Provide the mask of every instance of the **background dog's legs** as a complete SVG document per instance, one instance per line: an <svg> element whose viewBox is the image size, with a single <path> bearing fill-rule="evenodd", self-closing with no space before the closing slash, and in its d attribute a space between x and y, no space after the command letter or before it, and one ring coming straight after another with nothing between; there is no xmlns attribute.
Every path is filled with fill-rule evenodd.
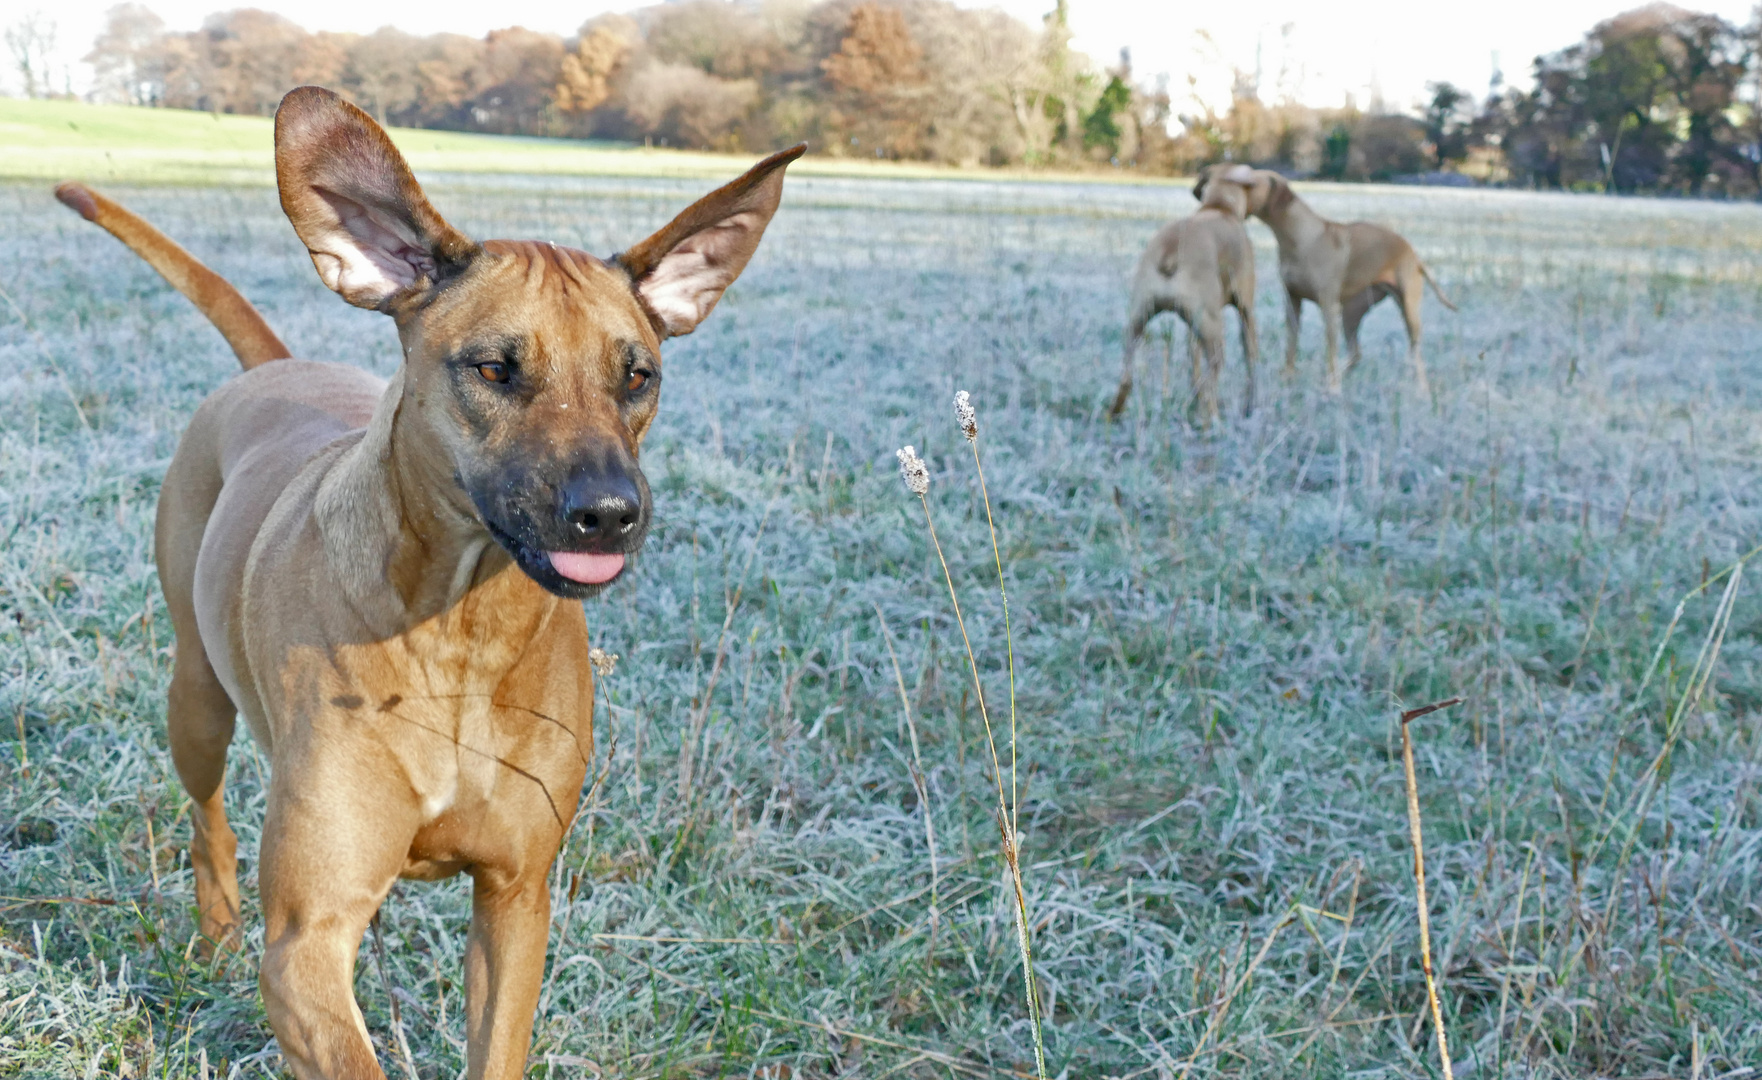
<svg viewBox="0 0 1762 1080"><path fill-rule="evenodd" d="M1401 305L1409 342L1409 356L1416 388L1421 395L1430 395L1426 368L1422 356L1421 341L1422 329L1421 312L1424 288L1424 277L1417 270L1407 275L1397 296Z"/></svg>
<svg viewBox="0 0 1762 1080"><path fill-rule="evenodd" d="M1337 364L1339 339L1341 335L1343 313L1341 302L1336 298L1328 298L1321 303L1324 319L1325 339L1325 374L1327 390L1331 394L1338 394L1341 390L1341 375Z"/></svg>
<svg viewBox="0 0 1762 1080"><path fill-rule="evenodd" d="M536 1004L540 993L549 930L550 898L544 875L550 860L536 857L531 861L537 870L517 879L486 869L475 873L472 925L465 956L467 1007L468 1076L473 1080L517 1080L524 1072Z"/></svg>
<svg viewBox="0 0 1762 1080"><path fill-rule="evenodd" d="M403 866L418 824L415 810L387 799L381 787L360 785L358 776L382 774L395 766L358 761L324 762L304 759L277 761L263 833L260 878L264 909L265 947L259 978L265 1008L289 1068L299 1080L384 1080L352 989L354 968L366 928Z"/></svg>
<svg viewBox="0 0 1762 1080"><path fill-rule="evenodd" d="M1351 373L1360 364L1362 357L1359 333L1361 321L1380 296L1374 286L1346 300L1343 306L1342 317L1343 330L1349 356L1346 372Z"/></svg>
<svg viewBox="0 0 1762 1080"><path fill-rule="evenodd" d="M1133 386L1135 353L1143 335L1145 326L1158 311L1155 307L1146 303L1135 306L1128 319L1123 342L1123 360L1120 384L1109 412L1110 418L1116 418L1122 413Z"/></svg>
<svg viewBox="0 0 1762 1080"><path fill-rule="evenodd" d="M1189 387L1191 393L1196 394L1203 378L1202 347L1200 335L1194 324L1189 322L1186 325L1186 338L1190 372Z"/></svg>
<svg viewBox="0 0 1762 1080"><path fill-rule="evenodd" d="M1286 296L1286 318L1287 328L1285 362L1284 372L1287 379L1292 379L1296 376L1300 333L1302 299L1287 289Z"/></svg>
<svg viewBox="0 0 1762 1080"><path fill-rule="evenodd" d="M1256 365L1258 358L1258 334L1253 305L1253 293L1251 288L1245 296L1238 295L1235 304L1238 315L1244 359L1246 380L1243 408L1244 417L1251 415L1255 405L1256 389Z"/></svg>
<svg viewBox="0 0 1762 1080"><path fill-rule="evenodd" d="M1209 428L1218 418L1217 398L1218 382L1222 367L1224 347L1223 321L1221 307L1195 312L1190 325L1198 344L1193 371L1192 400L1189 409L1190 420L1196 427ZM1202 354L1204 362L1202 367L1198 360Z"/></svg>

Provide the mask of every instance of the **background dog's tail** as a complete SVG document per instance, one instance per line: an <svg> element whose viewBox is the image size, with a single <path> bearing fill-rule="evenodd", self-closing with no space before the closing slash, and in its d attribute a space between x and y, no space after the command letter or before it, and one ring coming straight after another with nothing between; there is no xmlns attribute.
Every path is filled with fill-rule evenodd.
<svg viewBox="0 0 1762 1080"><path fill-rule="evenodd" d="M1419 267L1422 275L1431 288L1438 300L1453 312L1459 309L1443 293L1440 286L1422 262Z"/></svg>
<svg viewBox="0 0 1762 1080"><path fill-rule="evenodd" d="M193 303L215 325L246 369L292 355L259 313L230 283L201 263L194 256L137 215L79 183L65 181L54 190L58 200L115 236L156 270L169 283Z"/></svg>

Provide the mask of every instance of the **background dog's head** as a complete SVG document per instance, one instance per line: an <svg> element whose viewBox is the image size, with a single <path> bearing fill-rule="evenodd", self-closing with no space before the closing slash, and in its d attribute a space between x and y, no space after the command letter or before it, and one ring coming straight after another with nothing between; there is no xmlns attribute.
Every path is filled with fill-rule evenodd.
<svg viewBox="0 0 1762 1080"><path fill-rule="evenodd" d="M540 241L473 241L440 218L385 133L370 117L328 90L305 86L286 95L276 115L276 160L281 203L325 284L352 304L385 312L396 319L405 354L399 415L400 437L416 440L439 485L456 484L465 508L535 581L559 596L589 596L617 577L644 539L652 513L649 489L638 463L640 444L659 407L661 340L693 332L747 264L780 201L784 170L806 147L777 154L691 206L656 234L610 260Z"/></svg>
<svg viewBox="0 0 1762 1080"><path fill-rule="evenodd" d="M1212 207L1227 210L1240 218L1258 210L1264 201L1267 188L1260 171L1239 163L1221 163L1202 168L1193 188L1194 195L1204 207Z"/></svg>

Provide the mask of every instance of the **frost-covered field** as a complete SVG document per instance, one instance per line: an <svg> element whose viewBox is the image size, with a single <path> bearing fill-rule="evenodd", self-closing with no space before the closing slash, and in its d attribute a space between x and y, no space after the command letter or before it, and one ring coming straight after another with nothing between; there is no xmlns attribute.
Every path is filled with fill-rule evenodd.
<svg viewBox="0 0 1762 1080"><path fill-rule="evenodd" d="M1760 540L1762 210L1749 206L1366 188L1311 191L1324 213L1382 219L1407 233L1463 311L1427 304L1431 399L1410 391L1399 319L1386 304L1366 321L1366 360L1338 404L1319 395L1319 315L1310 309L1300 378L1280 381L1283 324L1270 236L1261 225L1262 411L1206 437L1184 427L1185 359L1155 338L1125 421L1101 421L1115 382L1125 274L1155 225L1193 205L1179 187L795 179L760 255L702 332L670 345L662 413L646 448L659 525L632 575L587 610L598 643L622 656L597 733L605 779L569 848L532 1061L537 1075L848 1077L1020 1075L1033 1060L982 733L939 568L892 457L907 442L931 459L931 499L998 714L1005 652L983 508L948 405L956 388L973 391L1016 629L1025 866L1051 1072L1079 1076L1433 1076L1396 722L1401 708L1460 694L1466 704L1415 722L1437 968L1457 1077L1745 1076L1762 1063L1762 730L1758 584L1746 575L1722 624L1723 571ZM255 858L264 768L242 732L229 773L253 936L242 959L211 965L194 949L185 801L165 749L162 718L170 635L150 561L151 506L176 437L201 396L236 369L219 336L142 264L32 184L0 192L0 676L0 1076L259 1076L281 1068L255 992ZM300 353L387 369L396 354L391 324L324 292L266 187L114 190L238 284ZM401 885L383 911L385 977L365 947L356 987L390 1075L408 1076L390 1002L420 1078L459 1073L466 885ZM641 237L707 186L700 182L451 176L430 187L442 212L475 236L540 236L607 254ZM878 610L895 636L926 777L924 802ZM1696 695L1704 640L1723 624L1713 679ZM1232 345L1225 400L1240 400L1240 368Z"/></svg>

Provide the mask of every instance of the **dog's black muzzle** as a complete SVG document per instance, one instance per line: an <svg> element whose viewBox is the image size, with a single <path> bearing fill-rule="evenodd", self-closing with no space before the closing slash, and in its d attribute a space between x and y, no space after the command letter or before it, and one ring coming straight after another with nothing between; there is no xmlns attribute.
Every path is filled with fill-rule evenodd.
<svg viewBox="0 0 1762 1080"><path fill-rule="evenodd" d="M646 478L634 462L601 459L580 463L559 481L547 482L535 476L508 479L501 484L467 486L472 498L490 533L531 579L555 595L575 599L596 595L617 577L598 582L578 581L562 574L551 553L631 556L643 546L651 519L651 500Z"/></svg>

